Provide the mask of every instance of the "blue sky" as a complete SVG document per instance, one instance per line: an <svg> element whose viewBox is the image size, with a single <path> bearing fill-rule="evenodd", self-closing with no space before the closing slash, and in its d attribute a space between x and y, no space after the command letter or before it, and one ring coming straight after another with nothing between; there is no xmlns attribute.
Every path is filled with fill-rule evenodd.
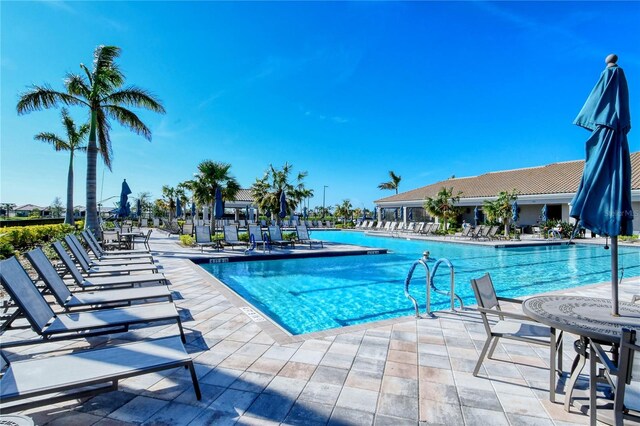
<svg viewBox="0 0 640 426"><path fill-rule="evenodd" d="M65 72L78 72L80 63L90 64L96 45L115 45L123 48L119 62L128 82L150 90L161 99L168 113L160 116L143 110L138 113L153 131L152 143L114 124L111 135L114 155L112 172L98 170L98 197L103 199L119 194L121 179L126 178L134 194L147 190L159 198L162 184L174 185L192 177L200 160L209 159L232 163L232 172L246 188L271 164L292 163L297 171L308 171L307 186L316 191L310 206L321 205L324 184L328 206L349 198L355 207L372 207L374 200L393 193L376 189L391 169L402 176L401 191L413 189L454 175L458 177L583 158L587 132L571 124L604 67L607 53L617 52L630 84L632 115L640 112L640 2L283 2L279 3L145 2L1 2L1 55L0 202L48 204L57 196L65 199L68 156L32 139L40 131L62 132L57 109L16 116L15 105L19 94L30 84L49 83L62 91ZM76 161L76 204L85 204L85 160L81 155ZM640 151L638 128L629 133L631 151ZM72 114L78 122L88 118L85 110L73 107Z"/></svg>

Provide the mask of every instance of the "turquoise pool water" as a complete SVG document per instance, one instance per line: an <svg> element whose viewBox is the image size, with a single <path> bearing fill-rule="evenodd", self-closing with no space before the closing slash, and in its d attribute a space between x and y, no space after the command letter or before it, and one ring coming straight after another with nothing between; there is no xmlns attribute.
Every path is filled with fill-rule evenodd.
<svg viewBox="0 0 640 426"><path fill-rule="evenodd" d="M412 303L403 295L404 281L411 264L427 249L431 254L430 265L443 256L450 259L455 268L456 291L467 305L476 303L469 284L470 279L490 272L498 294L508 297L516 297L610 280L610 251L588 245L510 248L506 249L458 244L366 236L358 232L315 231L312 238L389 249L389 254L379 255L241 262L200 265L293 335L414 314ZM625 277L640 276L640 249L632 247L620 247L620 262ZM415 272L411 288L423 311L425 302L425 273L420 267ZM449 276L447 268L440 267L435 282L438 287L448 291ZM432 310L448 309L449 299L432 293Z"/></svg>

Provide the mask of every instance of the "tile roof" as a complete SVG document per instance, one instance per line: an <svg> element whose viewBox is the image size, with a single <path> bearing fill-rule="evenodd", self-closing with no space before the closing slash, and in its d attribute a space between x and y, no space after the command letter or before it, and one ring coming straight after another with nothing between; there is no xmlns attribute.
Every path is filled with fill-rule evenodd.
<svg viewBox="0 0 640 426"><path fill-rule="evenodd" d="M234 201L239 201L243 202L244 201L249 202L253 202L253 198L251 195L250 189L240 189L237 194Z"/></svg>
<svg viewBox="0 0 640 426"><path fill-rule="evenodd" d="M24 204L26 205L19 206L13 209L13 211L32 211L35 209L41 210L45 210L49 208L47 207L43 207L31 204Z"/></svg>
<svg viewBox="0 0 640 426"><path fill-rule="evenodd" d="M502 191L510 191L515 189L522 195L575 193L580 183L584 166L584 159L566 162L554 163L544 166L511 170L486 173L478 176L448 179L406 192L376 200L375 202L393 202L423 200L428 197L434 197L442 187L453 187L454 193L461 191L461 198L489 197L496 196ZM640 190L640 152L631 153L632 177L632 190Z"/></svg>

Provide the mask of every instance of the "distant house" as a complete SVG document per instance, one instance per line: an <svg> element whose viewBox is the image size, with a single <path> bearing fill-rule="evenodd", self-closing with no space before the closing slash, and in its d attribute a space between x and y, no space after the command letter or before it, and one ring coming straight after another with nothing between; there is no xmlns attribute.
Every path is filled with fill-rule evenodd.
<svg viewBox="0 0 640 426"><path fill-rule="evenodd" d="M486 173L478 176L449 179L374 201L378 209L378 220L394 220L397 215L400 221L407 221L410 213L414 221L432 220L422 207L427 197L432 198L444 187L453 189L454 194L461 193L458 205L463 208L462 219L469 223L473 223L475 206L482 208L484 200L494 200L501 191L517 190L519 194L517 200L521 210L519 225L532 225L539 222L542 208L546 203L548 210L548 218L566 221L570 221L569 214L572 200L578 188L584 168L584 160L557 163L536 167ZM632 205L634 212L634 232L640 231L640 152L631 153L632 179Z"/></svg>
<svg viewBox="0 0 640 426"><path fill-rule="evenodd" d="M34 210L39 210L40 214L40 217L48 217L51 213L48 206L47 207L43 207L31 204L26 204L21 206L17 206L13 211L16 217L27 217L31 216Z"/></svg>

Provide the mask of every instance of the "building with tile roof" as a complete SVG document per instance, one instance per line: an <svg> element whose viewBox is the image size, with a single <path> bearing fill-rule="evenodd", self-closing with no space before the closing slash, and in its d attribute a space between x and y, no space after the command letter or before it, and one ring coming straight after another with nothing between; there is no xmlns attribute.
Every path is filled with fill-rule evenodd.
<svg viewBox="0 0 640 426"><path fill-rule="evenodd" d="M584 160L554 163L543 166L492 172L477 176L449 179L374 201L379 210L379 219L391 220L395 216L394 211L400 211L405 221L410 211L414 220L430 220L423 209L424 199L434 197L443 187L452 188L454 194L460 192L459 206L463 207L463 219L473 223L473 211L476 206L482 207L483 201L495 199L501 191L518 190L518 203L521 208L520 225L532 225L539 221L542 205L547 204L550 219L558 219L569 221L570 204L579 186L584 166ZM631 153L632 179L632 199L635 216L634 231L640 231L640 152Z"/></svg>

